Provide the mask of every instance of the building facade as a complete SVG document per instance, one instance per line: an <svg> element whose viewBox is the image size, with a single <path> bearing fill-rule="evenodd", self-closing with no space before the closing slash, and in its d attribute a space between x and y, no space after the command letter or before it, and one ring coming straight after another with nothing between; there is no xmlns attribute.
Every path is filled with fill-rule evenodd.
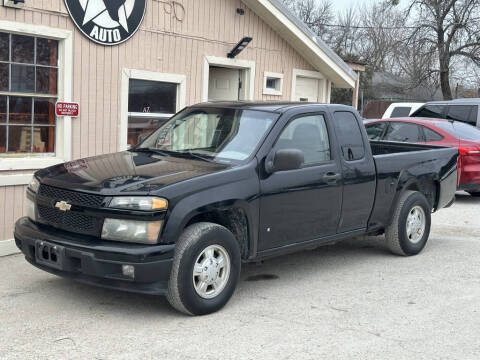
<svg viewBox="0 0 480 360"><path fill-rule="evenodd" d="M128 149L173 114L188 105L209 100L288 100L329 102L332 83L337 87L354 88L357 75L276 0L124 0L119 7L107 8L101 0L27 0L14 4L13 0L6 1L0 7L0 256L14 252L13 231L14 221L22 215L24 191L35 170L70 160ZM76 102L79 106L79 117L55 116L56 101Z"/></svg>

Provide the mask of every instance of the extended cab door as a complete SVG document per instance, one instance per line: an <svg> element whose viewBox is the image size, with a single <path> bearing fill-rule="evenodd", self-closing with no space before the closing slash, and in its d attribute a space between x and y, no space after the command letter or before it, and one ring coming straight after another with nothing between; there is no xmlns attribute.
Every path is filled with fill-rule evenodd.
<svg viewBox="0 0 480 360"><path fill-rule="evenodd" d="M343 180L343 201L341 213L341 218L338 229L338 233L352 231L366 228L369 217L374 204L376 185L376 172L370 145L368 141L366 131L363 125L353 112L342 110L333 112L334 124L337 140L341 150L341 169Z"/></svg>
<svg viewBox="0 0 480 360"><path fill-rule="evenodd" d="M335 234L339 220L341 208L342 188L341 168L337 160L338 155L333 150L330 125L326 121L325 114L319 113L310 113L293 116L283 128L273 144L272 154L280 149L297 149L303 152L305 161L301 168L293 170L274 172L260 179L260 225L258 251L266 250Z"/></svg>

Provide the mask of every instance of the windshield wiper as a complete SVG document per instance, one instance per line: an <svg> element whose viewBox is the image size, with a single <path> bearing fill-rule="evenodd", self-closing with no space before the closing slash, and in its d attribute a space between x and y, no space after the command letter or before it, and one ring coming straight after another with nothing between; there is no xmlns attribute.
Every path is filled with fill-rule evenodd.
<svg viewBox="0 0 480 360"><path fill-rule="evenodd" d="M186 149L181 151L184 154L188 154L192 157L194 157L206 162L215 163L215 162L211 157L203 156L199 154L192 151L194 149Z"/></svg>

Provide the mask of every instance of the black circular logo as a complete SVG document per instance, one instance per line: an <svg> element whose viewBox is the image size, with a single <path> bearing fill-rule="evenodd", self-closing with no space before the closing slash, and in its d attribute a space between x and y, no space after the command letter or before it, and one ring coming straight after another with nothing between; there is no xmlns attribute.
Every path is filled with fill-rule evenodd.
<svg viewBox="0 0 480 360"><path fill-rule="evenodd" d="M146 6L146 0L65 0L66 6L73 20L82 33L93 41L103 45L117 45L129 39L138 29L144 17Z"/></svg>

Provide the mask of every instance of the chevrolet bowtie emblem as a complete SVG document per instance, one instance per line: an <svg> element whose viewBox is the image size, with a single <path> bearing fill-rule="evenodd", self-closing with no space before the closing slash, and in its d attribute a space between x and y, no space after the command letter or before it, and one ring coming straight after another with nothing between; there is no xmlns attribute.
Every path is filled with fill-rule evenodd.
<svg viewBox="0 0 480 360"><path fill-rule="evenodd" d="M55 207L62 211L68 211L70 210L72 205L67 203L68 202L62 201L58 201L60 202L56 202Z"/></svg>

